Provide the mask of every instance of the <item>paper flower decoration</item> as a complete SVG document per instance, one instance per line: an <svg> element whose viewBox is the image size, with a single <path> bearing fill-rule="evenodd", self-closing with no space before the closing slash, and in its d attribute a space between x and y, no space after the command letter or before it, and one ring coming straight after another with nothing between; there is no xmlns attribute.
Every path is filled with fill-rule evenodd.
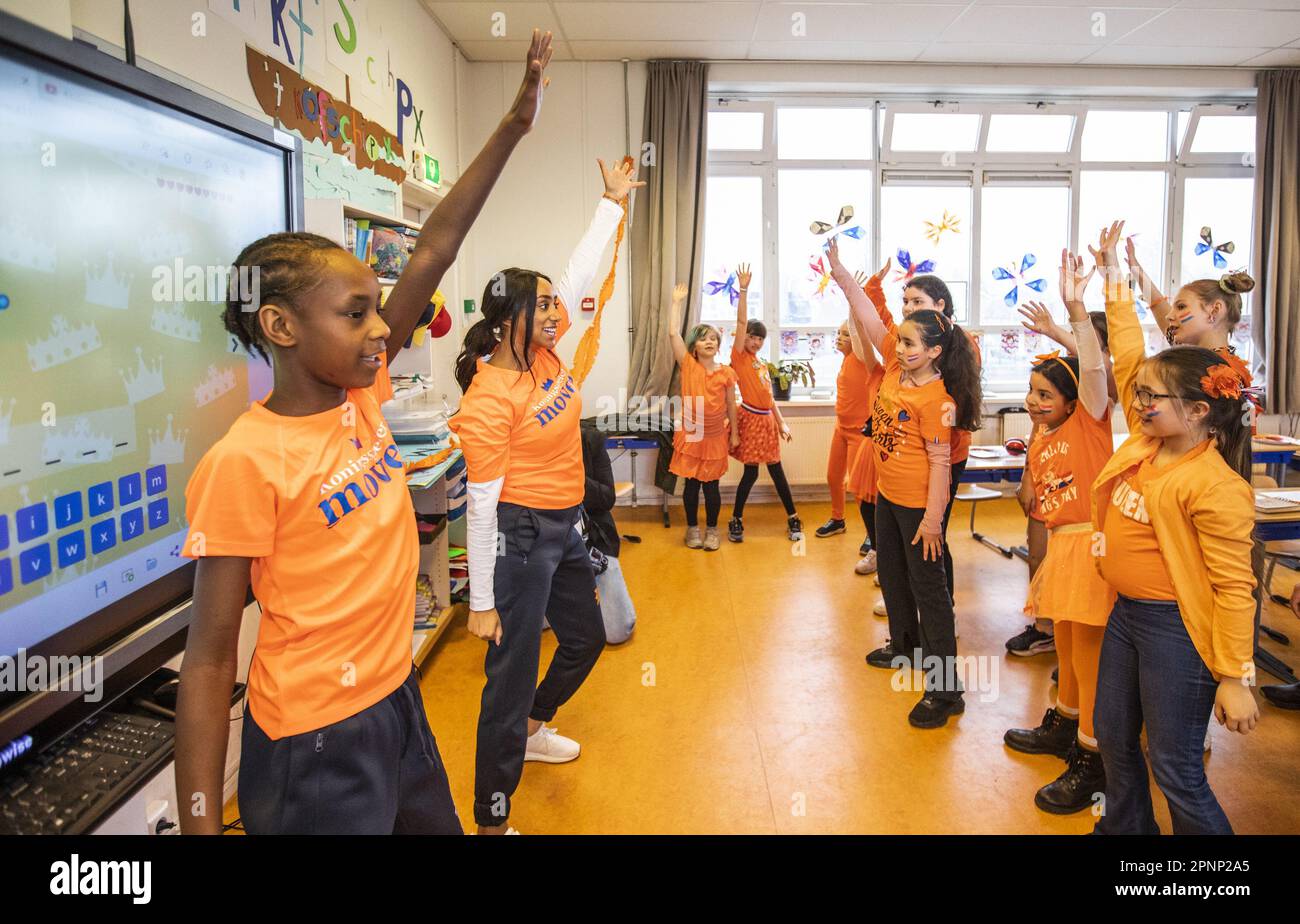
<svg viewBox="0 0 1300 924"><path fill-rule="evenodd" d="M1009 307L1017 306L1019 299L1019 288L1022 284L1027 288L1037 292L1043 292L1046 287L1046 280L1041 278L1030 280L1026 279L1026 274L1037 262L1036 256L1031 253L1027 253L1021 258L1018 271L1014 262L1005 267L995 267L992 272L994 279L1002 281L1013 281L1013 285L1003 298L1004 304Z"/></svg>
<svg viewBox="0 0 1300 924"><path fill-rule="evenodd" d="M959 223L960 219L949 212L945 209L941 220L937 222L924 221L926 228L925 235L933 244L938 244L944 232L960 233Z"/></svg>

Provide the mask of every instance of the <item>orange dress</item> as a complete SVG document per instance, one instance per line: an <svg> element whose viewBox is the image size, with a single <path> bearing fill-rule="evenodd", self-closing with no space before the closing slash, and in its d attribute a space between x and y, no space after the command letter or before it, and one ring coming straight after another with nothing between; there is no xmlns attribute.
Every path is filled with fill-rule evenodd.
<svg viewBox="0 0 1300 924"><path fill-rule="evenodd" d="M846 475L846 488L860 501L874 504L877 494L877 472L871 439L863 439L858 444L851 459ZM866 406L869 410L874 404L884 376L884 365L878 363L867 377L865 383Z"/></svg>
<svg viewBox="0 0 1300 924"><path fill-rule="evenodd" d="M669 468L670 472L680 477L691 478L704 482L719 480L729 467L729 425L726 409L727 393L736 386L736 374L732 367L719 364L709 372L688 352L681 362L682 425L674 434L674 453Z"/></svg>
<svg viewBox="0 0 1300 924"><path fill-rule="evenodd" d="M765 465L780 462L779 429L773 409L775 405L770 376L766 363L759 357L744 350L742 337L737 337L731 353L731 367L734 372L740 393L740 404L737 409L737 421L741 444L730 454L744 465Z"/></svg>
<svg viewBox="0 0 1300 924"><path fill-rule="evenodd" d="M1026 458L1026 477L1030 478L1042 520L1050 532L1045 558L1031 580L1026 614L1061 622L1070 621L1098 627L1105 625L1115 599L1115 592L1099 574L1093 560L1094 528L1092 523L1090 487L1113 452L1110 411L1098 421L1081 406L1053 432L1039 431Z"/></svg>

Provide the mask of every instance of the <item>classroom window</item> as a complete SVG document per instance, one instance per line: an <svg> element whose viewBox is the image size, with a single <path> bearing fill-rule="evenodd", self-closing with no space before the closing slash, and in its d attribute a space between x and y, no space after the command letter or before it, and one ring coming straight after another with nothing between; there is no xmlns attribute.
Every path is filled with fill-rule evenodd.
<svg viewBox="0 0 1300 924"><path fill-rule="evenodd" d="M750 262L754 276L748 294L749 317L762 317L763 239L764 234L762 180L760 176L713 175L708 178L704 238L703 276L701 282L701 320L705 322L723 322L733 327L739 295L735 272L739 262Z"/></svg>
<svg viewBox="0 0 1300 924"><path fill-rule="evenodd" d="M866 160L872 157L871 108L830 108L784 107L777 110L777 157L784 160L818 160L841 159Z"/></svg>
<svg viewBox="0 0 1300 924"><path fill-rule="evenodd" d="M1238 153L1253 154L1255 150L1255 116L1202 116L1198 121L1196 132L1190 147L1190 153Z"/></svg>
<svg viewBox="0 0 1300 924"><path fill-rule="evenodd" d="M744 111L734 112L710 111L707 120L708 146L710 150L757 151L763 149L764 121L765 113Z"/></svg>
<svg viewBox="0 0 1300 924"><path fill-rule="evenodd" d="M1082 135L1081 159L1085 161L1109 161L1154 162L1168 160L1168 113L1164 111L1102 111L1087 112Z"/></svg>
<svg viewBox="0 0 1300 924"><path fill-rule="evenodd" d="M1183 218L1181 252L1181 282L1205 278L1218 278L1231 270L1248 269L1250 265L1254 182L1252 177L1189 177L1184 184ZM1249 312L1250 296L1243 298L1243 313Z"/></svg>
<svg viewBox="0 0 1300 924"><path fill-rule="evenodd" d="M881 188L880 233L881 251L877 266L890 259L893 266L883 282L892 309L899 310L902 289L909 276L932 272L942 278L953 293L955 316L960 324L969 321L969 302L965 295L969 288L972 226L971 215L972 193L969 179L944 185L891 182L887 178Z"/></svg>
<svg viewBox="0 0 1300 924"><path fill-rule="evenodd" d="M1031 300L1055 304L1060 253L1069 241L1070 191L1067 185L1032 185L985 185L982 198L981 257L979 293L980 323L984 325L1016 325L1022 320L1017 308Z"/></svg>
<svg viewBox="0 0 1300 924"><path fill-rule="evenodd" d="M892 134L890 145L892 150L918 152L971 152L977 149L981 115L968 113L915 113L899 112L894 115Z"/></svg>
<svg viewBox="0 0 1300 924"><path fill-rule="evenodd" d="M779 283L779 327L837 327L848 315L847 301L829 276L829 262L822 249L829 235L835 234L842 261L850 271L861 269L866 265L867 248L871 240L871 171L858 169L780 169L778 173L778 212L780 216L778 241ZM813 221L831 225L831 230L821 234L811 231ZM853 208L853 216L841 225L838 220L845 205Z"/></svg>
<svg viewBox="0 0 1300 924"><path fill-rule="evenodd" d="M1165 223L1168 176L1165 171L1082 170L1080 176L1080 193L1078 235L1078 250L1092 266L1087 246L1097 246L1100 231L1121 217L1125 222L1124 234L1133 238L1138 261L1159 287L1165 278ZM1095 278L1085 293L1084 301L1089 310L1104 310L1103 286ZM1139 315L1144 323L1154 321L1145 303L1139 299L1138 306ZM1059 310L1059 300L1054 279L1049 303ZM1120 257L1124 261L1124 251L1121 246ZM1059 265L1059 260L1053 260L1053 267Z"/></svg>
<svg viewBox="0 0 1300 924"><path fill-rule="evenodd" d="M1074 115L1038 114L1011 114L1002 113L991 115L985 151L995 152L1064 153L1069 149L1073 137L1075 119Z"/></svg>

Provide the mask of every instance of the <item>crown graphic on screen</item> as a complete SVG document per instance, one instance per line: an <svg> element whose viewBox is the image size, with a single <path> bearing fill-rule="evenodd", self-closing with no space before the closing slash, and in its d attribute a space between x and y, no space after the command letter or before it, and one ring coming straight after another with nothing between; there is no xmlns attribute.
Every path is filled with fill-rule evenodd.
<svg viewBox="0 0 1300 924"><path fill-rule="evenodd" d="M85 301L99 306L121 310L127 309L129 302L129 291L133 275L124 272L119 276L113 272L113 254L110 253L102 273L93 273L90 264L85 264Z"/></svg>
<svg viewBox="0 0 1300 924"><path fill-rule="evenodd" d="M12 417L17 403L16 399L10 398L6 409L4 399L0 399L0 445L8 444L9 440Z"/></svg>
<svg viewBox="0 0 1300 924"><path fill-rule="evenodd" d="M74 423L70 432L59 430L51 431L45 438L42 450L42 462L49 464L56 462L79 464L110 461L113 456L114 446L112 438L98 433L92 433L88 419L80 416Z"/></svg>
<svg viewBox="0 0 1300 924"><path fill-rule="evenodd" d="M235 373L233 369L229 368L218 370L215 365L210 365L207 370L208 376L195 388L195 401L197 407L202 407L235 388Z"/></svg>
<svg viewBox="0 0 1300 924"><path fill-rule="evenodd" d="M152 313L151 326L153 330L174 338L195 342L199 342L201 338L201 327L200 322L189 317L181 303L175 303L171 306L165 308L161 306L155 307Z"/></svg>
<svg viewBox="0 0 1300 924"><path fill-rule="evenodd" d="M129 374L130 370L119 370L127 391L128 399L131 404L136 404L162 392L164 388L162 369L162 356L151 366L145 363L142 347L137 346L135 351L138 359L138 365L133 376Z"/></svg>
<svg viewBox="0 0 1300 924"><path fill-rule="evenodd" d="M72 327L62 315L56 315L51 320L52 336L27 345L29 362L33 371L41 371L84 355L100 347L102 343L98 330L92 321Z"/></svg>
<svg viewBox="0 0 1300 924"><path fill-rule="evenodd" d="M147 431L149 443L149 465L168 464L180 464L184 461L185 440L188 434L188 430L182 430L173 435L173 415L169 413L166 417L166 431L161 434L151 429Z"/></svg>
<svg viewBox="0 0 1300 924"><path fill-rule="evenodd" d="M141 259L147 263L160 263L178 256L182 256L190 250L189 239L185 232L165 231L160 230L140 238L139 249Z"/></svg>
<svg viewBox="0 0 1300 924"><path fill-rule="evenodd" d="M55 253L53 245L48 240L38 237L34 228L29 225L23 225L10 218L0 225L0 261L11 264L48 273L55 272Z"/></svg>

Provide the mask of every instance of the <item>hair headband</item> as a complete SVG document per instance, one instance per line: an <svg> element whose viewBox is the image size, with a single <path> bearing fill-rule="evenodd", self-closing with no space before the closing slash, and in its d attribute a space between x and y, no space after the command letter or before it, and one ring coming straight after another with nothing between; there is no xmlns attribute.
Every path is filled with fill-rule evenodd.
<svg viewBox="0 0 1300 924"><path fill-rule="evenodd" d="M1041 354L1035 356L1035 365L1051 361L1055 361L1061 364L1067 371L1074 382L1077 391L1079 387L1079 380L1074 371L1060 354L1060 350L1056 350L1049 353Z"/></svg>

